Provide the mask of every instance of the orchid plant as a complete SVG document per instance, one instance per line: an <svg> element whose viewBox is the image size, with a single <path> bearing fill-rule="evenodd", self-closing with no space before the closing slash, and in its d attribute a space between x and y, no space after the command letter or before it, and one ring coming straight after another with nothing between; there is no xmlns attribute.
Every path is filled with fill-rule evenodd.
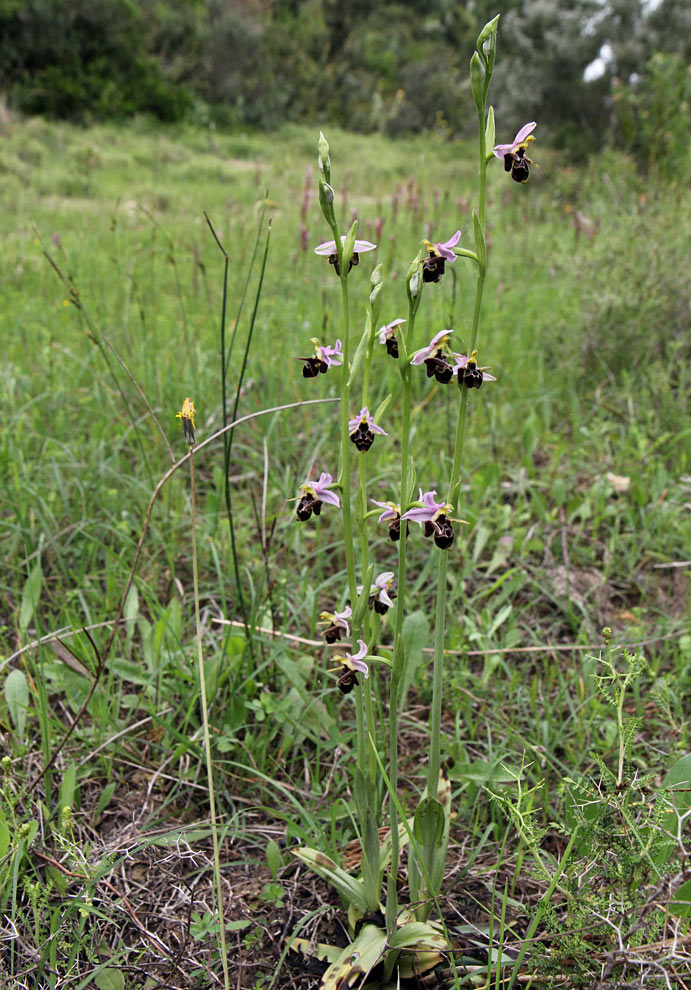
<svg viewBox="0 0 691 990"><path fill-rule="evenodd" d="M362 852L360 876L353 875L318 850L304 847L295 851L299 859L336 888L346 902L353 940L344 950L320 945L319 953L330 961L321 988L398 987L402 979L417 976L447 960L455 971L453 945L438 908L450 829L450 785L441 766L440 750L446 620L447 566L458 540L454 507L458 505L467 412L472 390L496 379L478 360L477 345L487 264L485 236L486 170L493 158L501 159L515 181L525 182L532 162L525 156L536 123L524 124L510 144L495 144L494 111L487 103L497 44L498 15L481 30L470 65L471 86L478 117L478 203L473 215L474 248L462 248L460 229L440 243L423 240L406 277L407 312L378 327L382 304L382 264L374 268L363 332L356 348L351 333L349 282L362 254L377 250L374 243L357 239L357 221L342 235L336 218L329 146L323 134L319 137L319 202L332 237L314 250L328 259L341 286L341 337L332 349L313 339L315 355L303 360L305 378L340 368L340 451L337 480L326 472L300 486L297 520L314 524L324 502L341 510L347 582L340 601L321 614L326 645L336 645L337 688L354 704L357 744L351 779ZM434 651L426 788L413 814L408 815L398 797L398 718L406 667L403 627L412 596L407 583L409 523L418 523L437 557ZM411 436L411 394L413 377L424 364L427 376L446 386L455 382L459 392L451 471L444 496L416 485ZM426 344L417 340L416 318L424 295L460 257L475 266L476 284L467 349L463 353L452 350L453 329L440 329ZM395 499L384 501L368 498L368 462L375 436L383 445L390 431L400 437L400 476ZM388 409L392 394L372 414L369 391L372 362L382 360L374 341L385 346L387 356L397 361L400 375L399 422L394 425ZM397 560L374 561L368 538L368 519L378 514L397 550ZM374 693L388 687L387 755L382 760L374 713L386 709ZM397 886L401 848L409 844L408 867L409 904L401 906ZM378 648L382 622L392 624L391 648ZM358 651L343 651L341 636L350 636ZM375 664L389 669L389 678L372 676ZM291 945L310 951L303 939L292 938ZM389 828L382 844L379 830L385 818ZM353 458L357 459L358 488L353 485ZM392 566L374 576L383 562Z"/></svg>

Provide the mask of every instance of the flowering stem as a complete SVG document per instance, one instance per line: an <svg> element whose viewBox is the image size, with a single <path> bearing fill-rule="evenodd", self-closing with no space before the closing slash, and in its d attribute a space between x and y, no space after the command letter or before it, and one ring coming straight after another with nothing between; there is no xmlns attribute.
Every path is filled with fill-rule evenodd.
<svg viewBox="0 0 691 990"><path fill-rule="evenodd" d="M350 355L349 324L349 306L347 276L341 273L341 282L344 332L343 359L341 382L341 403L340 414L341 436L341 453L340 478L342 489L342 507L346 564L349 590L353 608L357 600L357 587L355 570L351 508L351 461L350 457L349 422L350 389L349 382L350 369L349 364Z"/></svg>
<svg viewBox="0 0 691 990"><path fill-rule="evenodd" d="M196 506L194 460L194 451L190 448L190 478L192 521L192 547L193 581L198 670L203 726L203 735L207 774L214 863L215 890L219 920L219 941L224 980L224 990L230 989L226 943L220 858L216 815L210 740L205 680L205 673L202 649L199 597L196 531Z"/></svg>
<svg viewBox="0 0 691 990"><path fill-rule="evenodd" d="M444 647L445 640L448 551L439 549L439 558L435 622L433 679L433 693L430 717L430 745L428 767L427 792L430 797L437 797L440 767L441 727L441 710L443 687ZM458 499L461 483L461 471L468 403L468 389L463 387L460 399L454 446L454 454L447 499L458 512ZM479 147L479 198L477 215L484 239L486 196L486 171L485 108L478 113ZM477 339L486 271L486 260L478 261L476 288L469 344L466 354L471 355ZM485 107L489 79L486 75L484 89Z"/></svg>
<svg viewBox="0 0 691 990"><path fill-rule="evenodd" d="M403 664L402 627L405 608L407 523L401 522L398 551L397 602L395 621L393 665L390 680L389 711L389 775L392 793L396 793L398 782L397 762L398 726L398 700ZM407 510L409 479L408 473L411 408L411 369L408 362L402 369L403 397L401 440L401 476L400 505L401 515ZM398 872L399 850L398 818L395 803L390 801L391 857L391 869L387 888L386 915L387 929L393 932L398 911L396 881ZM406 342L406 354L410 352L414 336L415 310L410 301L407 325Z"/></svg>

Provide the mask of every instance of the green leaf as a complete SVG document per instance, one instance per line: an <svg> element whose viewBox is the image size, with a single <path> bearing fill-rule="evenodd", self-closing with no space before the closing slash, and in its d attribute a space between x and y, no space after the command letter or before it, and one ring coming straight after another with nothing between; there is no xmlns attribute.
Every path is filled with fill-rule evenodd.
<svg viewBox="0 0 691 990"><path fill-rule="evenodd" d="M110 781L104 788L98 800L94 818L94 823L97 823L102 813L109 803L115 791L117 785L117 781Z"/></svg>
<svg viewBox="0 0 691 990"><path fill-rule="evenodd" d="M99 990L125 990L125 981L122 972L111 967L106 967L94 975L94 982Z"/></svg>
<svg viewBox="0 0 691 990"><path fill-rule="evenodd" d="M485 146L488 158L493 157L491 150L495 143L495 120L493 106L490 106L488 111L485 132Z"/></svg>
<svg viewBox="0 0 691 990"><path fill-rule="evenodd" d="M678 811L682 814L691 809L691 753L682 757L673 765L664 778L662 785L663 789L669 789L672 793L672 798Z"/></svg>
<svg viewBox="0 0 691 990"><path fill-rule="evenodd" d="M0 859L5 856L9 848L10 842L10 832L8 827L4 822L0 821Z"/></svg>
<svg viewBox="0 0 691 990"><path fill-rule="evenodd" d="M276 880L277 875L283 864L283 857L279 845L272 839L267 843L266 852L266 861L274 880Z"/></svg>
<svg viewBox="0 0 691 990"><path fill-rule="evenodd" d="M380 419L384 414L392 399L392 393L388 393L387 395L379 405L376 410L373 416L374 421L377 425L381 425L379 422Z"/></svg>
<svg viewBox="0 0 691 990"><path fill-rule="evenodd" d="M447 943L443 934L425 922L411 921L400 927L393 935L390 943L392 948L405 948L417 946L421 949L435 950L443 950L447 948Z"/></svg>
<svg viewBox="0 0 691 990"><path fill-rule="evenodd" d="M342 897L363 916L367 910L367 903L363 886L361 882L338 866L327 856L317 850L306 847L302 847L291 852L319 876L332 884Z"/></svg>
<svg viewBox="0 0 691 990"><path fill-rule="evenodd" d="M348 382L348 387L350 388L364 360L371 332L371 316L369 312L366 315L366 323L351 364L351 367Z"/></svg>
<svg viewBox="0 0 691 990"><path fill-rule="evenodd" d="M32 569L24 586L18 621L19 628L22 633L25 633L34 615L39 602L42 585L42 572L40 559Z"/></svg>
<svg viewBox="0 0 691 990"><path fill-rule="evenodd" d="M364 926L354 941L343 949L338 958L327 970L324 974L321 985L321 990L344 990L355 986L359 981L359 977L369 973L379 960L387 948L387 932L372 924Z"/></svg>
<svg viewBox="0 0 691 990"><path fill-rule="evenodd" d="M111 664L111 671L124 680L130 683L145 687L149 687L152 683L152 676L147 669L143 668L141 664L126 659L122 657L115 657Z"/></svg>
<svg viewBox="0 0 691 990"><path fill-rule="evenodd" d="M473 55L470 61L470 72L471 88L478 113L482 114L484 110L484 101L485 97L484 90L484 74L483 63L480 56L476 50Z"/></svg>
<svg viewBox="0 0 691 990"><path fill-rule="evenodd" d="M429 640L429 622L424 612L418 610L406 616L402 625L403 663L402 685L398 704L400 709L404 710L408 691L415 678L418 669L421 665L423 660L423 651Z"/></svg>
<svg viewBox="0 0 691 990"><path fill-rule="evenodd" d="M673 898L668 905L668 911L676 917L687 918L691 917L691 879L680 886L676 891Z"/></svg>
<svg viewBox="0 0 691 990"><path fill-rule="evenodd" d="M442 838L444 820L444 811L442 805L437 799L426 796L421 799L415 812L414 831L415 836L424 848L434 845Z"/></svg>
<svg viewBox="0 0 691 990"><path fill-rule="evenodd" d="M341 274L347 274L349 265L353 255L358 223L357 219L352 223L343 243L342 253L340 261L341 269Z"/></svg>
<svg viewBox="0 0 691 990"><path fill-rule="evenodd" d="M18 669L14 669L8 675L5 681L5 696L9 711L20 741L23 741L29 698L28 683L24 672Z"/></svg>
<svg viewBox="0 0 691 990"><path fill-rule="evenodd" d="M74 808L76 785L76 765L71 763L63 775L60 785L58 815L59 827L62 831L63 825L63 809L68 806L72 809Z"/></svg>

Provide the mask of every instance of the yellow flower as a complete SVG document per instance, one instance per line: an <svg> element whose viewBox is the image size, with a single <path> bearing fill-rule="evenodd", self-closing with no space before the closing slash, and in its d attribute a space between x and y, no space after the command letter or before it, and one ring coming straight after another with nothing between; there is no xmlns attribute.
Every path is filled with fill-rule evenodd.
<svg viewBox="0 0 691 990"><path fill-rule="evenodd" d="M187 396L183 402L182 409L175 415L182 420L184 438L187 443L191 444L195 444L195 428L194 417L195 411L194 402Z"/></svg>

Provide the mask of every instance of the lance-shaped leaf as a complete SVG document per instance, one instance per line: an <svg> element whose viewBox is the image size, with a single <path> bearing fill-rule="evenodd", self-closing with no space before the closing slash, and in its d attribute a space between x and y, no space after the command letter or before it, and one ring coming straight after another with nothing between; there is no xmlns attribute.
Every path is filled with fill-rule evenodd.
<svg viewBox="0 0 691 990"><path fill-rule="evenodd" d="M340 261L341 271L347 274L350 262L353 256L356 238L358 220L354 220L345 238L342 248L342 255Z"/></svg>
<svg viewBox="0 0 691 990"><path fill-rule="evenodd" d="M484 85L485 72L481 58L478 52L474 52L470 62L470 72L471 88L474 100L478 113L482 114L484 110L484 102L485 98Z"/></svg>
<svg viewBox="0 0 691 990"><path fill-rule="evenodd" d="M353 610L352 621L352 625L354 629L361 628L367 611L369 599L369 594L372 583L374 568L374 564L370 564L365 575L361 593Z"/></svg>
<svg viewBox="0 0 691 990"><path fill-rule="evenodd" d="M398 928L391 938L391 947L401 949L415 947L421 950L444 950L448 948L446 939L442 933L429 924L424 922L410 921Z"/></svg>
<svg viewBox="0 0 691 990"><path fill-rule="evenodd" d="M327 880L356 911L363 915L367 912L367 903L362 883L342 869L327 856L320 851L307 847L302 847L293 851L293 854L321 878Z"/></svg>
<svg viewBox="0 0 691 990"><path fill-rule="evenodd" d="M354 356L351 364L351 368L348 380L348 388L351 388L353 383L362 365L370 338L372 329L371 316L369 310L366 315L365 327L361 336Z"/></svg>
<svg viewBox="0 0 691 990"><path fill-rule="evenodd" d="M321 990L349 990L357 985L361 978L370 972L381 958L387 947L387 933L373 924L364 926L355 940L343 950L339 959L328 968L322 979Z"/></svg>
<svg viewBox="0 0 691 990"><path fill-rule="evenodd" d="M377 797L373 781L356 766L353 773L353 791L362 833L361 837L362 853L362 882L369 911L375 911L379 908L381 888L379 836L375 814L375 808Z"/></svg>
<svg viewBox="0 0 691 990"><path fill-rule="evenodd" d="M491 150L494 145L496 136L494 111L493 106L490 106L488 110L485 131L485 137L486 159L488 160L494 157Z"/></svg>

